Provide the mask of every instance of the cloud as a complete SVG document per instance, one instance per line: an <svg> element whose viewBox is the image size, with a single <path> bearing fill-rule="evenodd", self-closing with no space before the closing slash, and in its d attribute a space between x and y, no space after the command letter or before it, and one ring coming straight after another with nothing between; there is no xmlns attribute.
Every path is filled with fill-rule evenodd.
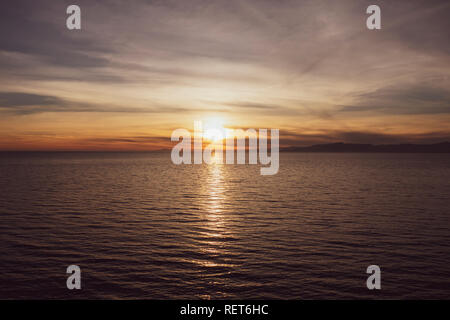
<svg viewBox="0 0 450 320"><path fill-rule="evenodd" d="M446 88L441 87L442 83L433 84L431 83L417 83L419 84L394 85L383 87L371 92L367 92L361 93L355 96L355 105L342 106L339 111L350 112L374 112L384 114L446 114L450 113L450 90Z"/></svg>
<svg viewBox="0 0 450 320"><path fill-rule="evenodd" d="M11 108L31 106L41 105L42 106L52 106L57 105L62 103L64 101L54 96L27 93L19 92L0 92L0 108Z"/></svg>
<svg viewBox="0 0 450 320"><path fill-rule="evenodd" d="M25 115L49 112L81 112L85 113L89 112L106 113L175 113L184 112L205 111L202 109L192 109L180 107L155 104L151 107L143 108L104 105L85 102L78 102L68 100L54 96L19 92L0 92L0 110L12 114L21 115Z"/></svg>
<svg viewBox="0 0 450 320"><path fill-rule="evenodd" d="M276 105L268 104L252 102L234 102L230 103L226 103L226 105L239 108L251 109L266 110L277 110L284 109L286 108Z"/></svg>
<svg viewBox="0 0 450 320"><path fill-rule="evenodd" d="M297 109L275 104L257 102L243 101L241 102L234 102L224 103L223 105L227 106L232 108L232 111L236 111L236 110L241 112L245 111L250 112L257 112L258 115L266 115L270 116L283 114L284 116L291 115L298 115L302 114L302 110Z"/></svg>
<svg viewBox="0 0 450 320"><path fill-rule="evenodd" d="M84 34L76 35L68 31L65 27L65 12L66 6L64 2L46 1L41 2L22 0L18 1L10 2L7 6L3 6L0 21L0 36L2 40L0 43L0 50L36 56L44 62L61 66L77 68L88 68L106 66L109 60L98 55L112 52L112 47L102 46L101 42L83 35ZM45 10L49 7L53 9L50 11L54 13L53 19L45 14ZM52 22L56 20L57 24Z"/></svg>
<svg viewBox="0 0 450 320"><path fill-rule="evenodd" d="M202 70L205 61L214 61L217 66L223 63L234 65L250 65L271 70L284 76L286 81L308 80L309 76L318 75L330 77L359 76L361 69L383 62L383 58L375 52L383 46L386 59L392 59L393 52L401 50L407 61L411 51L421 49L426 44L427 53L448 52L448 43L445 32L439 31L449 29L449 23L444 9L449 7L444 1L413 1L403 2L381 1L383 16L383 32L368 32L364 25L365 9L371 1L352 2L348 1L283 1L275 3L271 1L213 1L161 1L99 1L95 2L82 0L78 3L82 9L82 30L76 33L65 29L65 8L70 2L18 0L5 7L0 14L0 51L20 53L38 58L40 66L49 65L66 69L66 77L82 81L107 82L140 82L161 81L160 76L165 76L164 83L178 83L180 75L185 79L224 77L232 81L243 78L250 82L256 82L259 75L238 73L233 77L225 72L220 73L215 70ZM25 75L24 70L17 64L16 70ZM63 74L54 74L58 79L63 80ZM80 69L85 74L79 75Z"/></svg>
<svg viewBox="0 0 450 320"><path fill-rule="evenodd" d="M106 144L115 143L127 143L138 144L147 143L160 144L162 143L169 144L171 143L170 138L166 137L156 136L128 136L126 137L119 137L97 138L90 138L84 139L85 142L106 143Z"/></svg>
<svg viewBox="0 0 450 320"><path fill-rule="evenodd" d="M443 0L431 0L429 1L409 1L405 2L395 1L383 1L381 5L383 9L383 18L387 23L385 24L386 36L395 41L401 43L405 49L412 49L428 55L433 54L446 55L450 55L450 44L448 40L448 33L443 30L450 30L450 22L449 18L450 6L450 2Z"/></svg>

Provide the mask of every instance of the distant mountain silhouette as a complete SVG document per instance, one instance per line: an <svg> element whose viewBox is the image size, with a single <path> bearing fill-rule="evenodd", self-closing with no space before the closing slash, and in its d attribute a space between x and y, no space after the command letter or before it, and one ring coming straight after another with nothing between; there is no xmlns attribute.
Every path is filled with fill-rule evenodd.
<svg viewBox="0 0 450 320"><path fill-rule="evenodd" d="M282 148L281 151L294 152L354 152L377 153L450 153L450 142L441 142L443 143L431 144L399 144L383 145L361 144L335 143L315 145L307 147L292 147Z"/></svg>

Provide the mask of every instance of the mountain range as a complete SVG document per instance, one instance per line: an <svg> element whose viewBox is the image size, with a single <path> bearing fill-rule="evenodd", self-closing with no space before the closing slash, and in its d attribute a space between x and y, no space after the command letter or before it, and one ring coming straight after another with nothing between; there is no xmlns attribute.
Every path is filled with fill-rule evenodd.
<svg viewBox="0 0 450 320"><path fill-rule="evenodd" d="M441 143L431 144L388 144L384 145L362 144L339 143L323 144L314 145L306 147L290 147L282 148L281 151L294 152L347 152L370 153L450 153L450 142L446 141Z"/></svg>

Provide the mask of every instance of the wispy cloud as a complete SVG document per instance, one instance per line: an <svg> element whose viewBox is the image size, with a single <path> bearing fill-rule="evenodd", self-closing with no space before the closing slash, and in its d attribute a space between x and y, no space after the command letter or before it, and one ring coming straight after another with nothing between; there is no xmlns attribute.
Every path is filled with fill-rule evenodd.
<svg viewBox="0 0 450 320"><path fill-rule="evenodd" d="M383 87L371 92L366 92L356 95L356 105L348 106L344 106L339 110L350 112L367 112L387 114L450 114L450 90L446 88L441 87L441 83L436 84L426 83L417 83L404 85L394 85Z"/></svg>
<svg viewBox="0 0 450 320"><path fill-rule="evenodd" d="M104 105L85 102L77 102L68 100L54 96L36 94L19 92L0 92L0 111L21 115L49 112L70 112L74 113L81 112L86 113L90 112L111 113L151 113L164 113L187 112L198 111L198 109L193 110L188 108L158 105L155 107L140 108L128 107L123 107L111 105Z"/></svg>

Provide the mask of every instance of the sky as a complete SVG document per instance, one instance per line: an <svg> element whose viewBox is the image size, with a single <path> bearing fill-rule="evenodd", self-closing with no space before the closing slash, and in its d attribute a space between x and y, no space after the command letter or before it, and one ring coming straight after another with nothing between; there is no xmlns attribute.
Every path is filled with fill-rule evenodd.
<svg viewBox="0 0 450 320"><path fill-rule="evenodd" d="M171 147L170 134L177 128L193 129L195 121L217 119L227 128L279 128L281 146L301 146L336 142L386 144L395 143L432 143L450 140L450 1L315 0L311 1L264 0L152 1L124 0L96 1L19 0L2 3L0 17L0 150L152 150ZM81 30L68 30L66 8L73 3L81 7ZM371 3L381 7L381 30L368 30L366 9Z"/></svg>

